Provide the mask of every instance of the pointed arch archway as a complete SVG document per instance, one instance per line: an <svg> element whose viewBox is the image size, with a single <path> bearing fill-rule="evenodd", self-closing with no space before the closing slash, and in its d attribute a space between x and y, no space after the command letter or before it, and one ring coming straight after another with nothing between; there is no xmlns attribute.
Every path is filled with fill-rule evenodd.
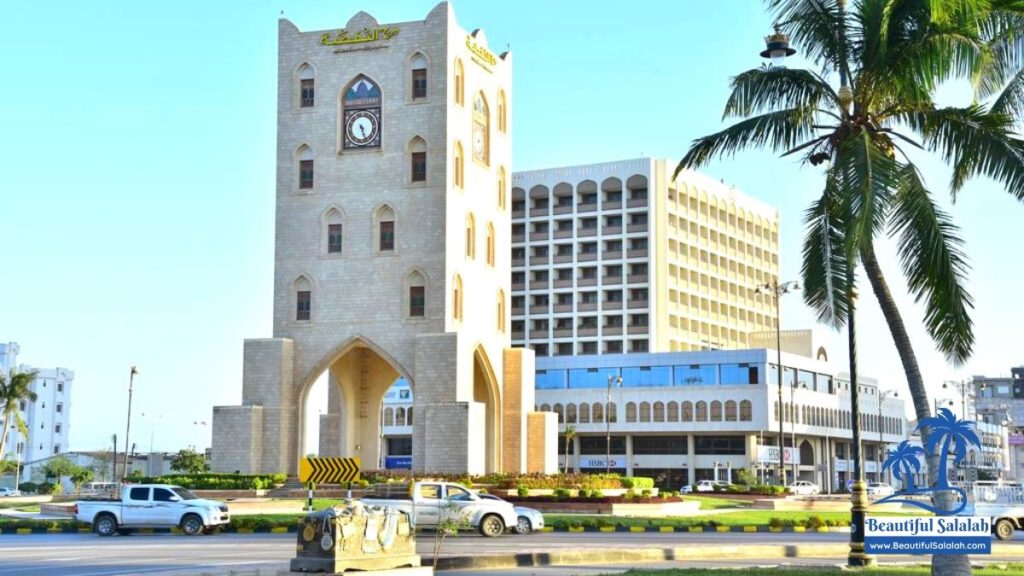
<svg viewBox="0 0 1024 576"><path fill-rule="evenodd" d="M473 354L473 401L484 403L484 436L483 446L484 469L488 472L498 472L502 461L501 454L502 423L501 412L502 400L498 380L486 351L482 345L477 345Z"/></svg>

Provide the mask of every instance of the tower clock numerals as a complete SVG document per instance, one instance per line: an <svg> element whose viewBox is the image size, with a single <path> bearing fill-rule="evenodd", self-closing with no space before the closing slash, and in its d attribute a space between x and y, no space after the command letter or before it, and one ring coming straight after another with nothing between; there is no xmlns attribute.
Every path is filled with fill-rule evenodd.
<svg viewBox="0 0 1024 576"><path fill-rule="evenodd" d="M358 147L371 146L375 144L377 140L380 128L377 116L371 110L358 110L350 115L346 122L345 131L346 147Z"/></svg>

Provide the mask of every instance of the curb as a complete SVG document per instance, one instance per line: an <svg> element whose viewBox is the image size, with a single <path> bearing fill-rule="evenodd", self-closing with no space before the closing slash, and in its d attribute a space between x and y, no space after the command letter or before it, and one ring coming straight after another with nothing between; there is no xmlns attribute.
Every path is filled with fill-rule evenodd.
<svg viewBox="0 0 1024 576"><path fill-rule="evenodd" d="M66 523L57 527L38 526L26 527L0 526L0 536L54 534L87 534L92 532L92 528L87 525L83 525ZM295 533L298 529L297 525L250 528L238 528L230 525L222 528L221 533L255 534L272 533L278 534L287 533ZM132 529L133 533L146 535L157 534L182 534L181 528L142 528Z"/></svg>

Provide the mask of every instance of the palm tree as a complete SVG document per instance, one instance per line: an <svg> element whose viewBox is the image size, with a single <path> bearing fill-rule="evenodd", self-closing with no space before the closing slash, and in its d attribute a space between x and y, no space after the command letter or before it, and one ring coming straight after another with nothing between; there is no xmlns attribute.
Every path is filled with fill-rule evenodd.
<svg viewBox="0 0 1024 576"><path fill-rule="evenodd" d="M23 437L27 437L28 431L20 410L20 404L24 401L35 401L37 397L36 393L30 388L37 375L37 371L21 372L12 367L10 373L6 375L0 372L0 414L4 418L0 434L0 458L5 453L6 443L9 430L12 421Z"/></svg>
<svg viewBox="0 0 1024 576"><path fill-rule="evenodd" d="M968 443L980 448L981 442L973 428L974 423L966 420L959 420L954 413L947 408L940 408L937 416L926 418L919 423L919 428L927 427L930 431L925 447L929 454L934 453L941 441L941 448L938 453L940 461L935 487L940 490L948 487L948 481L947 477L948 469L947 462L951 446L954 448L954 464L960 463L968 454Z"/></svg>
<svg viewBox="0 0 1024 576"><path fill-rule="evenodd" d="M578 435L575 427L571 425L567 425L564 433L565 441L565 451L564 470L564 474L568 474L569 468L569 464L570 446L573 440Z"/></svg>
<svg viewBox="0 0 1024 576"><path fill-rule="evenodd" d="M902 441L895 450L889 451L889 455L883 465L883 472L890 469L894 477L901 481L903 488L900 492L911 493L915 491L913 475L920 472L920 456L926 455L924 450L921 446L912 445L907 441Z"/></svg>

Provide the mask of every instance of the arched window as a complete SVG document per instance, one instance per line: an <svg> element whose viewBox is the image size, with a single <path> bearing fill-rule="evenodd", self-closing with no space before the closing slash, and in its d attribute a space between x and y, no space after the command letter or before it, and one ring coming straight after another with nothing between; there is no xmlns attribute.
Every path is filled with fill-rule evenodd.
<svg viewBox="0 0 1024 576"><path fill-rule="evenodd" d="M696 405L696 422L705 422L708 420L707 413L707 403L704 401L698 401Z"/></svg>
<svg viewBox="0 0 1024 576"><path fill-rule="evenodd" d="M408 148L410 182L425 182L427 179L427 146L425 141L421 137L417 136L410 141Z"/></svg>
<svg viewBox="0 0 1024 576"><path fill-rule="evenodd" d="M462 144L457 140L454 145L453 160L454 165L453 170L453 182L455 187L460 189L464 188L464 158Z"/></svg>
<svg viewBox="0 0 1024 576"><path fill-rule="evenodd" d="M485 97L482 92L478 92L474 98L473 107L473 154L474 160L485 165L489 165L490 138L489 108Z"/></svg>
<svg viewBox="0 0 1024 576"><path fill-rule="evenodd" d="M312 190L314 187L314 152L309 146L303 145L297 150L298 172L298 186L300 190Z"/></svg>
<svg viewBox="0 0 1024 576"><path fill-rule="evenodd" d="M457 58L454 63L454 102L458 105L464 105L464 68L461 59Z"/></svg>
<svg viewBox="0 0 1024 576"><path fill-rule="evenodd" d="M542 404L539 409L539 411L544 412L549 412L552 410L551 409L550 405L546 404Z"/></svg>
<svg viewBox="0 0 1024 576"><path fill-rule="evenodd" d="M737 405L735 401L730 400L725 403L725 421L730 422L736 422L738 417L737 412Z"/></svg>
<svg viewBox="0 0 1024 576"><path fill-rule="evenodd" d="M714 400L711 404L711 421L722 421L722 404L719 400Z"/></svg>
<svg viewBox="0 0 1024 576"><path fill-rule="evenodd" d="M507 196L507 181L506 172L504 166L499 166L498 170L497 189L497 202L499 209L506 210Z"/></svg>
<svg viewBox="0 0 1024 576"><path fill-rule="evenodd" d="M506 310L505 295L503 290L499 290L497 297L497 327L499 332L505 333L506 329L506 323L505 319L506 315Z"/></svg>
<svg viewBox="0 0 1024 576"><path fill-rule="evenodd" d="M299 104L301 108L312 108L315 103L315 77L313 68L309 64L304 64L298 69L299 89Z"/></svg>
<svg viewBox="0 0 1024 576"><path fill-rule="evenodd" d="M563 408L561 404L556 403L551 410L557 414L557 419L559 423L563 423L564 421Z"/></svg>
<svg viewBox="0 0 1024 576"><path fill-rule="evenodd" d="M590 406L586 403L582 403L579 407L578 419L579 423L590 423Z"/></svg>
<svg viewBox="0 0 1024 576"><path fill-rule="evenodd" d="M453 290L452 309L453 319L459 321L463 320L463 283L460 275L456 274L453 281Z"/></svg>
<svg viewBox="0 0 1024 576"><path fill-rule="evenodd" d="M404 407L399 407L396 411L396 425L401 426L406 425L406 416Z"/></svg>
<svg viewBox="0 0 1024 576"><path fill-rule="evenodd" d="M693 406L692 402L688 401L684 401L682 404L682 422L690 422L694 421Z"/></svg>
<svg viewBox="0 0 1024 576"><path fill-rule="evenodd" d="M663 402L658 401L653 404L653 418L652 418L654 422L665 422L665 407Z"/></svg>
<svg viewBox="0 0 1024 576"><path fill-rule="evenodd" d="M408 426L412 426L414 422L413 421L413 413L414 409L413 407L409 407L407 411L407 424Z"/></svg>
<svg viewBox="0 0 1024 576"><path fill-rule="evenodd" d="M489 266L494 267L495 265L495 229L493 223L488 222L487 226L486 241L486 261Z"/></svg>
<svg viewBox="0 0 1024 576"><path fill-rule="evenodd" d="M637 405L633 402L628 402L626 406L626 418L625 420L627 423L636 422L637 416Z"/></svg>
<svg viewBox="0 0 1024 576"><path fill-rule="evenodd" d="M498 95L498 118L497 116L498 130L502 133L507 133L507 103L505 94L503 90L499 90Z"/></svg>
<svg viewBox="0 0 1024 576"><path fill-rule="evenodd" d="M592 406L592 421L595 423L604 423L603 412L604 406L600 403L594 403Z"/></svg>
<svg viewBox="0 0 1024 576"><path fill-rule="evenodd" d="M472 213L467 215L465 227L465 255L467 259L471 259L475 258L475 219Z"/></svg>
<svg viewBox="0 0 1024 576"><path fill-rule="evenodd" d="M679 407L678 403L674 401L670 401L667 406L667 422L679 422Z"/></svg>
<svg viewBox="0 0 1024 576"><path fill-rule="evenodd" d="M413 100L424 99L427 97L427 60L422 53L415 53L410 62L411 75L412 97Z"/></svg>
<svg viewBox="0 0 1024 576"><path fill-rule="evenodd" d="M740 413L740 421L752 421L752 405L751 401L747 400L742 400L739 407Z"/></svg>
<svg viewBox="0 0 1024 576"><path fill-rule="evenodd" d="M566 419L566 423L577 423L577 408L575 404L570 403L566 405L566 413L565 417Z"/></svg>
<svg viewBox="0 0 1024 576"><path fill-rule="evenodd" d="M341 211L335 207L331 207L324 213L323 218L322 252L328 255L341 255L344 247L344 217Z"/></svg>
<svg viewBox="0 0 1024 576"><path fill-rule="evenodd" d="M311 321L312 295L312 285L308 279L304 276L299 276L294 283L294 288L296 307L296 321Z"/></svg>
<svg viewBox="0 0 1024 576"><path fill-rule="evenodd" d="M421 272L415 270L406 277L408 300L407 316L411 318L421 318L425 316L425 296L426 280L424 276Z"/></svg>
<svg viewBox="0 0 1024 576"><path fill-rule="evenodd" d="M394 410L391 408L386 408L384 414L384 426L394 426Z"/></svg>
<svg viewBox="0 0 1024 576"><path fill-rule="evenodd" d="M639 422L651 422L651 405L645 401L641 402L639 410Z"/></svg>
<svg viewBox="0 0 1024 576"><path fill-rule="evenodd" d="M376 242L376 246L377 252L392 252L395 250L396 230L396 219L394 210L389 206L385 204L375 211L375 218L376 222L375 231L377 235Z"/></svg>
<svg viewBox="0 0 1024 576"><path fill-rule="evenodd" d="M342 121L341 132L343 136L343 149L379 148L381 144L381 126L382 120L381 109L382 95L379 86L374 82L364 75L360 75L348 85L343 92L341 117Z"/></svg>

